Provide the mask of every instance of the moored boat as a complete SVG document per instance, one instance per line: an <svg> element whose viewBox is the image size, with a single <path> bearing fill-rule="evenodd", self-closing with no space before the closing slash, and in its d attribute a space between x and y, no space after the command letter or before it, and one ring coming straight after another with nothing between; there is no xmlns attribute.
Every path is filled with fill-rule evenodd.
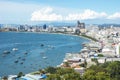
<svg viewBox="0 0 120 80"><path fill-rule="evenodd" d="M10 51L4 51L3 54L10 54Z"/></svg>
<svg viewBox="0 0 120 80"><path fill-rule="evenodd" d="M11 50L16 51L18 50L18 48L14 48Z"/></svg>

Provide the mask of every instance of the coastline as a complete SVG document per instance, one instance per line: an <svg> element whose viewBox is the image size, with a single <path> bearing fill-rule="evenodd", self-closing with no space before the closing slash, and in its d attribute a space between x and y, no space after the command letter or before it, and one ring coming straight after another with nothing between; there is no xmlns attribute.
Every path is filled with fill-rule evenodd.
<svg viewBox="0 0 120 80"><path fill-rule="evenodd" d="M71 34L63 34L63 33L46 33L46 34L69 35L69 36L81 37L76 35L71 35ZM21 32L17 32L17 33L21 33ZM30 33L32 33L31 31ZM40 34L39 32L38 34ZM14 32L13 32L14 33ZM24 33L24 32L23 32ZM9 33L8 33L9 34ZM44 34L44 33L43 33ZM24 34L23 34L24 35ZM19 50L20 50L20 49Z"/></svg>

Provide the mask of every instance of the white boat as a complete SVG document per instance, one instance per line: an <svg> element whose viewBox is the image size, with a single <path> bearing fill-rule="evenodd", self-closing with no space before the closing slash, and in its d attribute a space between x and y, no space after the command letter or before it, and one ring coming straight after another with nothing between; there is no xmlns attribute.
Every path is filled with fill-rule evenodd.
<svg viewBox="0 0 120 80"><path fill-rule="evenodd" d="M14 48L11 50L16 51L18 50L18 48Z"/></svg>
<svg viewBox="0 0 120 80"><path fill-rule="evenodd" d="M48 57L43 57L43 59L46 59Z"/></svg>
<svg viewBox="0 0 120 80"><path fill-rule="evenodd" d="M4 54L9 54L10 52L11 51L7 51L7 50L2 53Z"/></svg>

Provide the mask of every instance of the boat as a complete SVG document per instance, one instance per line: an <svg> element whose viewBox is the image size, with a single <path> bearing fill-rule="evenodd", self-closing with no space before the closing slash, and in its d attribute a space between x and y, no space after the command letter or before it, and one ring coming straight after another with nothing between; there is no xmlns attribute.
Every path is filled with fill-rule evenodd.
<svg viewBox="0 0 120 80"><path fill-rule="evenodd" d="M43 45L45 44L41 44L41 47L45 46Z"/></svg>
<svg viewBox="0 0 120 80"><path fill-rule="evenodd" d="M18 59L21 59L21 57L18 57Z"/></svg>
<svg viewBox="0 0 120 80"><path fill-rule="evenodd" d="M48 44L48 48L54 49L56 47L49 45Z"/></svg>
<svg viewBox="0 0 120 80"><path fill-rule="evenodd" d="M48 57L43 57L43 59L46 59Z"/></svg>
<svg viewBox="0 0 120 80"><path fill-rule="evenodd" d="M10 51L4 51L3 54L10 54Z"/></svg>
<svg viewBox="0 0 120 80"><path fill-rule="evenodd" d="M14 48L11 50L16 51L18 50L18 48Z"/></svg>
<svg viewBox="0 0 120 80"><path fill-rule="evenodd" d="M27 55L29 53L26 52L23 54Z"/></svg>
<svg viewBox="0 0 120 80"><path fill-rule="evenodd" d="M17 60L15 61L14 62L14 63L18 63L18 60Z"/></svg>
<svg viewBox="0 0 120 80"><path fill-rule="evenodd" d="M27 59L23 58L22 61L25 61Z"/></svg>
<svg viewBox="0 0 120 80"><path fill-rule="evenodd" d="M22 64L23 64L23 62L19 63Z"/></svg>

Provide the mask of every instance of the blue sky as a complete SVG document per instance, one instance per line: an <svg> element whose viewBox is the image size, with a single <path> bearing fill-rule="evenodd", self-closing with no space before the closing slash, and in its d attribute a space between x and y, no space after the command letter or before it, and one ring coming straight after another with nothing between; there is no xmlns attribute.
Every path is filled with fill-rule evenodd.
<svg viewBox="0 0 120 80"><path fill-rule="evenodd" d="M98 23L115 23L119 24L120 20L120 0L62 0L64 1L60 0L0 0L0 23L7 24L13 23L16 24L27 24L39 22L50 21L59 21L64 22L75 21L80 20L80 21L93 24Z"/></svg>

